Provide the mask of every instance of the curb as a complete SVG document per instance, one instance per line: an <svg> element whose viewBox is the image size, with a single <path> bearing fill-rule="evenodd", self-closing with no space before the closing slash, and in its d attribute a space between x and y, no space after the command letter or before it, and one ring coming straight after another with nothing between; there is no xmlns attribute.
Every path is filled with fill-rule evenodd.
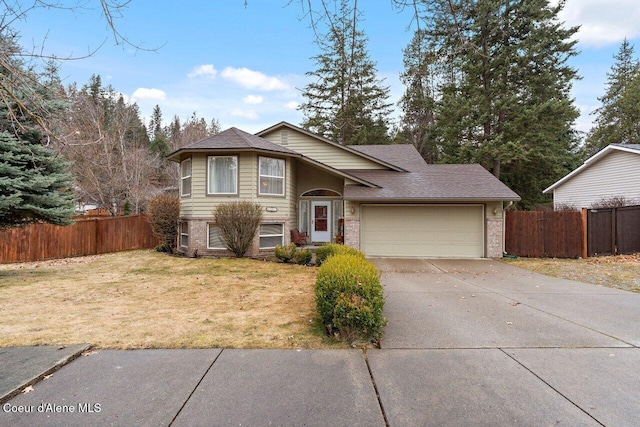
<svg viewBox="0 0 640 427"><path fill-rule="evenodd" d="M74 353L67 356L59 360L51 367L19 385L13 390L6 393L0 397L0 405L6 402L22 392L25 388L35 384L45 378L44 377L53 373L82 355L85 352L89 350L92 346L91 344L85 344Z"/></svg>

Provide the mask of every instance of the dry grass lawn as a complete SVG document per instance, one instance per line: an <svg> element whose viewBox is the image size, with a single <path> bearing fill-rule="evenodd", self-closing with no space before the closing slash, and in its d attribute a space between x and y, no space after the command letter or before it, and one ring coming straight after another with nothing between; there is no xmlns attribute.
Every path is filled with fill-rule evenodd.
<svg viewBox="0 0 640 427"><path fill-rule="evenodd" d="M609 287L627 290L640 293L640 254L633 255L623 255L582 259L537 259L521 258L505 261L510 264L546 275Z"/></svg>
<svg viewBox="0 0 640 427"><path fill-rule="evenodd" d="M324 336L315 311L313 288L317 268L244 259L195 259L172 257L152 251L132 251L106 255L22 264L0 265L0 346L59 345L74 343L90 343L97 347L125 349L140 348L323 348L340 346Z"/></svg>

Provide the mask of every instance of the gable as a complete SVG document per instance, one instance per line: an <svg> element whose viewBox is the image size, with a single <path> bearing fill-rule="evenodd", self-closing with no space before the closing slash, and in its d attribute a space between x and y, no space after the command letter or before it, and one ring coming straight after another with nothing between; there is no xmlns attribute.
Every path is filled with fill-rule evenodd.
<svg viewBox="0 0 640 427"><path fill-rule="evenodd" d="M393 165L386 165L385 162L373 158L365 154L344 146L330 142L289 125L281 124L258 133L259 136L275 144L280 145L333 168L340 170L378 170L399 169Z"/></svg>
<svg viewBox="0 0 640 427"><path fill-rule="evenodd" d="M622 195L628 200L640 200L640 159L640 154L618 150L612 150L605 156L598 158L596 162L592 162L565 181L547 190L553 189L555 204L565 204L577 207L588 207L600 200Z"/></svg>

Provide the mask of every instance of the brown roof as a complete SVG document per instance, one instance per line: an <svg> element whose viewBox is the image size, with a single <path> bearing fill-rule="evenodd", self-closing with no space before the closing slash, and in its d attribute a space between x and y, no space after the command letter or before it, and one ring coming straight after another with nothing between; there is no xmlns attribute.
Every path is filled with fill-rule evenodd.
<svg viewBox="0 0 640 427"><path fill-rule="evenodd" d="M379 159L398 166L408 171L412 171L420 169L425 165L425 161L420 154L412 144L394 144L392 145L350 145L349 147L359 152Z"/></svg>
<svg viewBox="0 0 640 427"><path fill-rule="evenodd" d="M179 159L179 154L186 152L196 151L217 150L256 150L277 153L299 157L300 154L287 148L271 142L265 139L243 131L234 127L186 146L170 154L168 158L175 161Z"/></svg>
<svg viewBox="0 0 640 427"><path fill-rule="evenodd" d="M474 164L441 164L433 165L425 163L413 145L395 145L353 146L353 148L397 165L411 172L404 172L373 170L351 171L353 175L377 185L382 188L371 188L353 185L345 187L345 199L354 200L444 201L518 201L520 197L480 165Z"/></svg>

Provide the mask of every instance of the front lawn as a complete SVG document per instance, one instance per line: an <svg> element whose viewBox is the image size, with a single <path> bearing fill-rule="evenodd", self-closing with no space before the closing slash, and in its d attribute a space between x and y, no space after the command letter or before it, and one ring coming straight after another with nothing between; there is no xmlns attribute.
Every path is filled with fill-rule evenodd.
<svg viewBox="0 0 640 427"><path fill-rule="evenodd" d="M622 289L640 293L640 254L597 257L583 259L550 259L521 258L505 261L512 265L547 275L562 278L614 288Z"/></svg>
<svg viewBox="0 0 640 427"><path fill-rule="evenodd" d="M316 268L245 259L194 259L169 256L151 251L132 251L106 255L20 264L0 265L0 346L61 345L72 343L91 343L97 347L125 349L138 348L324 348L341 346L325 336L315 311L314 290Z"/></svg>

